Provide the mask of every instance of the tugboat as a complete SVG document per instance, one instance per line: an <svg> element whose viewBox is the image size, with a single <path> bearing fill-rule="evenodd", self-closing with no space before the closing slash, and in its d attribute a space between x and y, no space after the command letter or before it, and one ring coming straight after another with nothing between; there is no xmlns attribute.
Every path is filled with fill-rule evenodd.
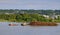
<svg viewBox="0 0 60 35"><path fill-rule="evenodd" d="M17 26L17 24L11 24L13 23L9 24L9 26Z"/></svg>
<svg viewBox="0 0 60 35"><path fill-rule="evenodd" d="M23 26L29 25L25 22L20 25Z"/></svg>

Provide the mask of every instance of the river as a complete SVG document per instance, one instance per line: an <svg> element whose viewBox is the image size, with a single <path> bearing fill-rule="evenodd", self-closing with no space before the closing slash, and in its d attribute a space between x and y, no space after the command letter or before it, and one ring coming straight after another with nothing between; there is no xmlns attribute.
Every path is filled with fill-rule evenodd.
<svg viewBox="0 0 60 35"><path fill-rule="evenodd" d="M0 35L60 35L60 24L57 26L23 26L19 25L22 23L11 22L14 23L18 24L18 26L9 26L8 24L12 23L10 22L0 22Z"/></svg>

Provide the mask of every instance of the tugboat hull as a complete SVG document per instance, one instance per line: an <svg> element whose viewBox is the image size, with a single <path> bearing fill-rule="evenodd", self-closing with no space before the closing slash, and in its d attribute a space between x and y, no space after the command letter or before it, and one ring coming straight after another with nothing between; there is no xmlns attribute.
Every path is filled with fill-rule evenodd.
<svg viewBox="0 0 60 35"><path fill-rule="evenodd" d="M9 26L17 26L17 24L9 24Z"/></svg>

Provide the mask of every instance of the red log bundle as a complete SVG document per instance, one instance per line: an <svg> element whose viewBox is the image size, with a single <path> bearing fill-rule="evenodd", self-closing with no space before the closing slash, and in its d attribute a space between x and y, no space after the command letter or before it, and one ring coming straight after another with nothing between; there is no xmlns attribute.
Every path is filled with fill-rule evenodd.
<svg viewBox="0 0 60 35"><path fill-rule="evenodd" d="M56 26L58 25L54 22L30 22L29 26L30 25L35 26Z"/></svg>

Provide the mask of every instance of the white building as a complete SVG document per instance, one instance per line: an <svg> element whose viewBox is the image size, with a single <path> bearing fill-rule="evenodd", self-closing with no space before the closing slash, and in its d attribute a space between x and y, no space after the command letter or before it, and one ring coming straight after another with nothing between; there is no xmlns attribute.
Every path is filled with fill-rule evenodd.
<svg viewBox="0 0 60 35"><path fill-rule="evenodd" d="M49 18L49 16L47 15L42 15L46 18Z"/></svg>
<svg viewBox="0 0 60 35"><path fill-rule="evenodd" d="M53 19L57 19L60 15L50 15L52 16L46 15L41 15L48 19L50 18Z"/></svg>

